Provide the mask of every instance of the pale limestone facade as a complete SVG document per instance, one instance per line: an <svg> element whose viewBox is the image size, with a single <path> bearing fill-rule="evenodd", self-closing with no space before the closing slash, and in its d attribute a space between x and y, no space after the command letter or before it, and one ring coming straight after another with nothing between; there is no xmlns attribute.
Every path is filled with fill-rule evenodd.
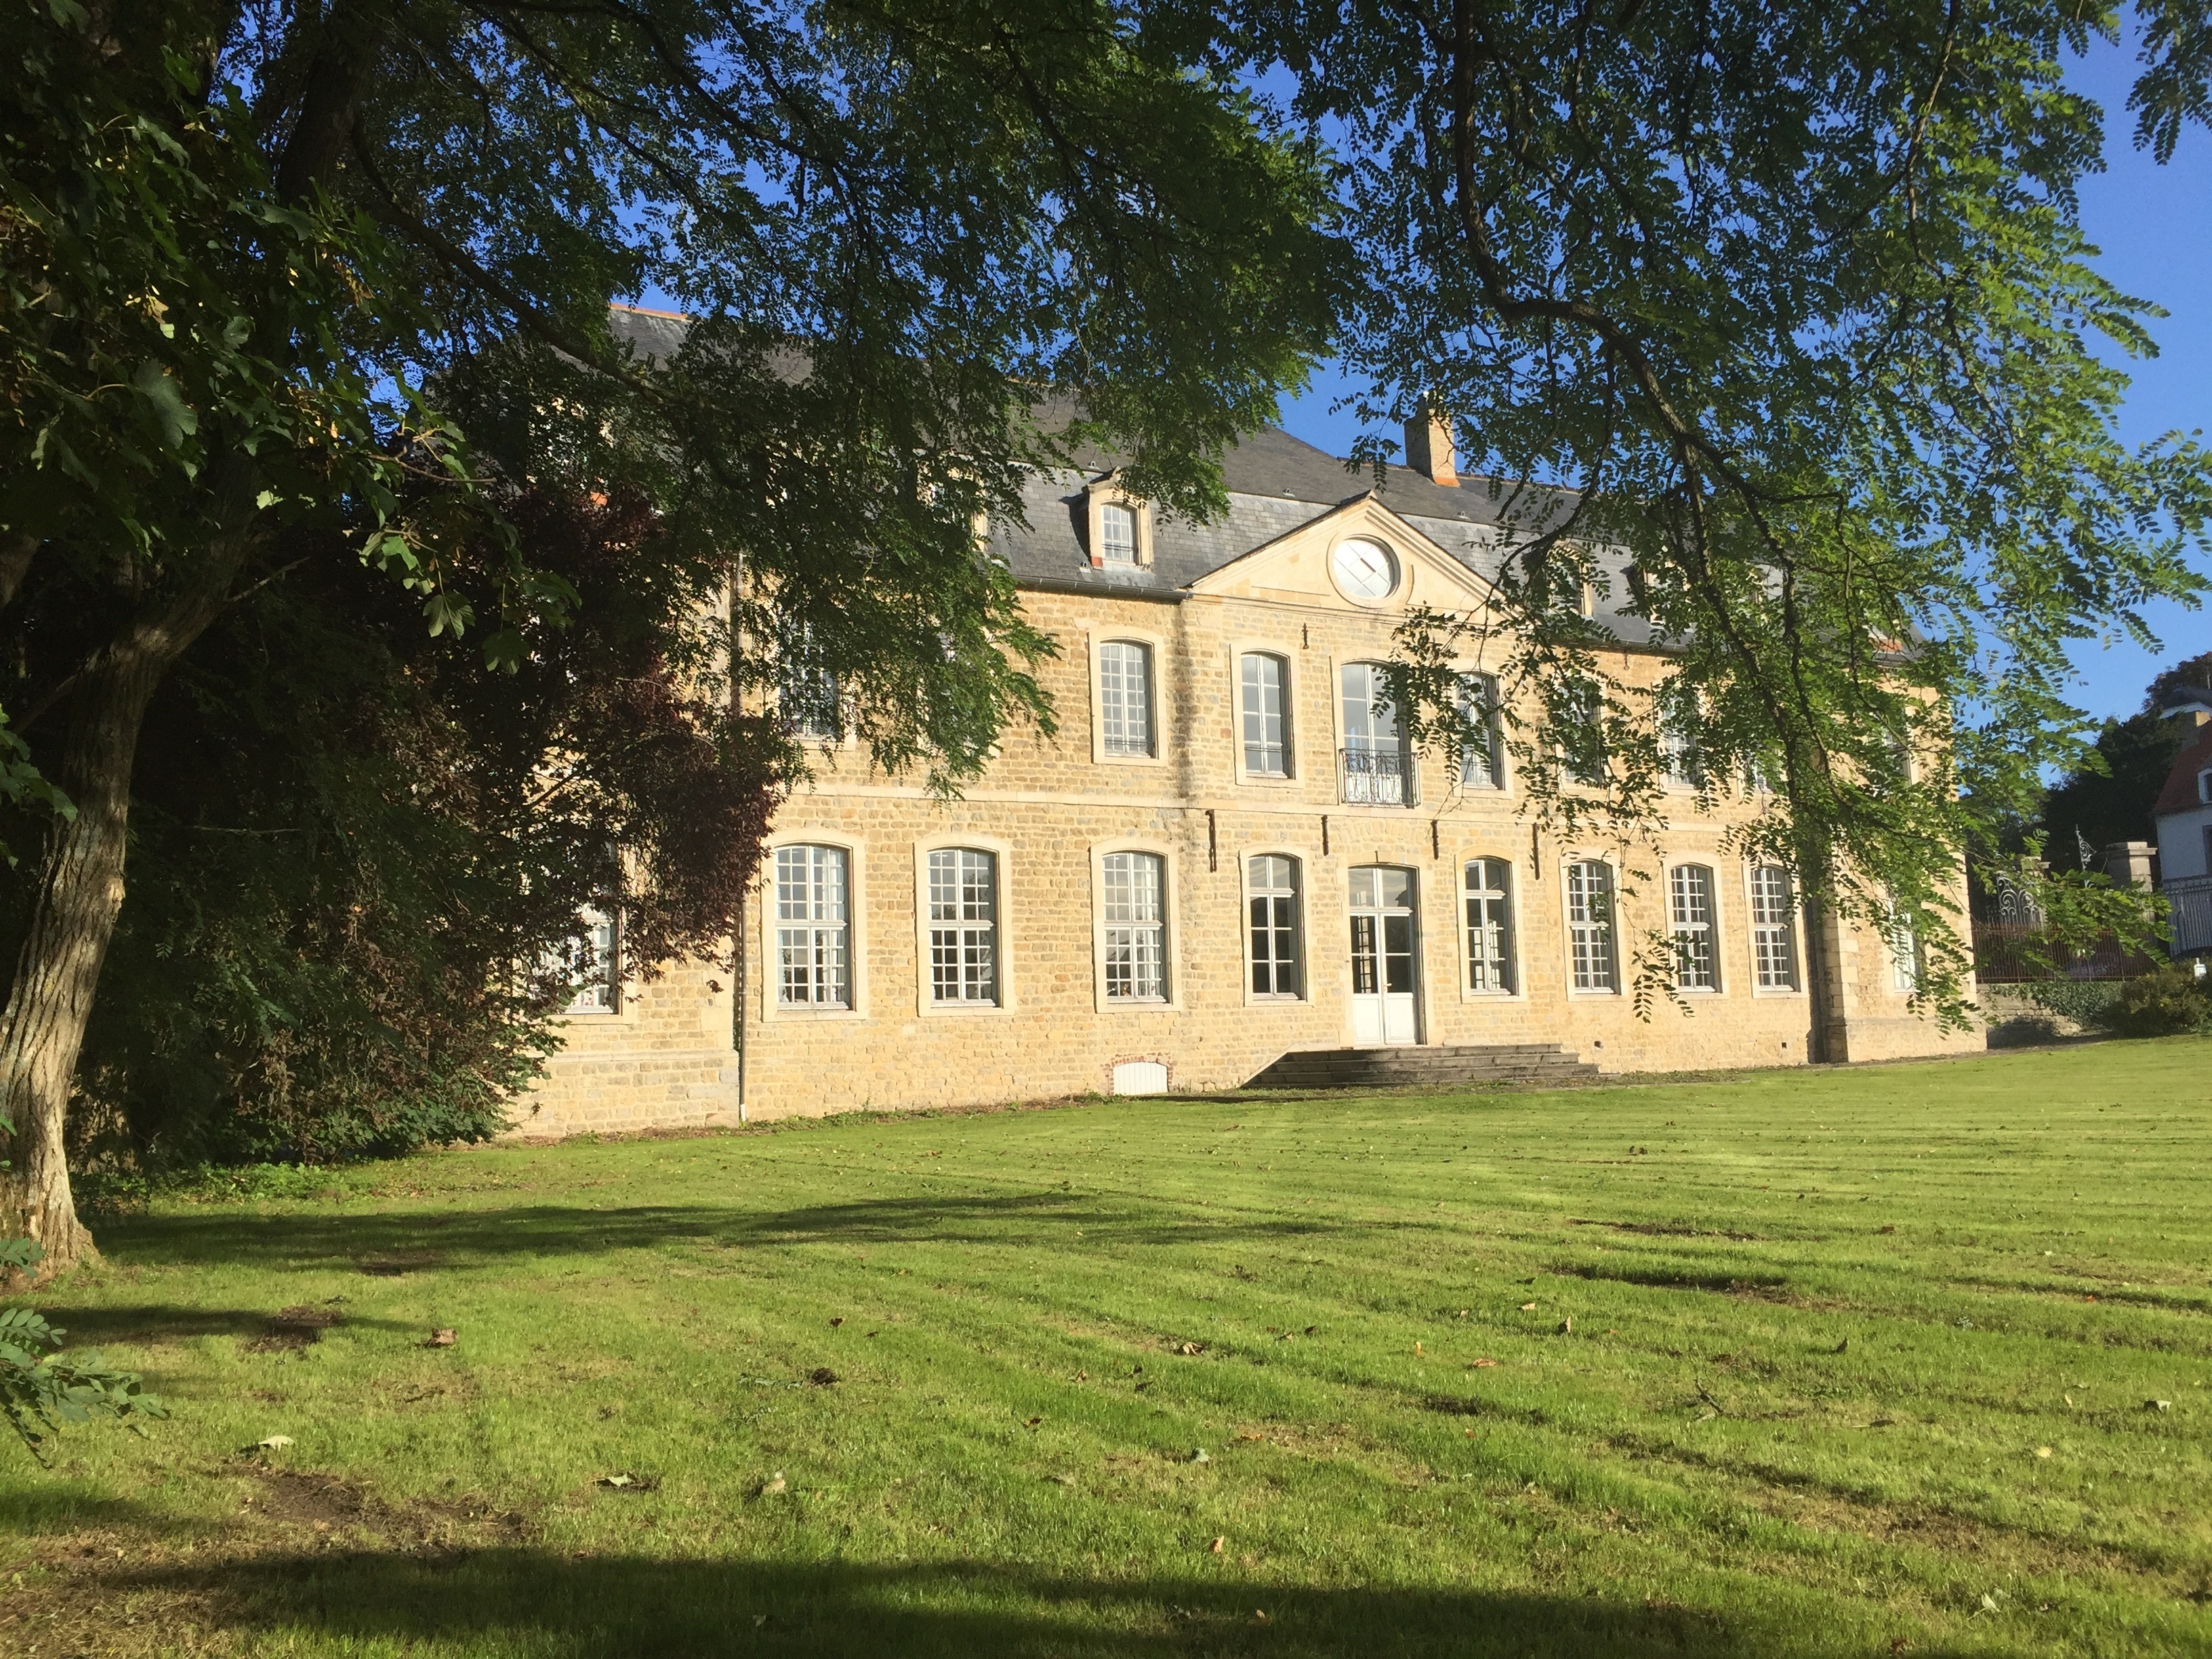
<svg viewBox="0 0 2212 1659"><path fill-rule="evenodd" d="M1040 480L1029 533L997 538L1023 582L1026 611L1060 647L1042 674L1061 718L1057 738L1012 731L984 777L950 804L870 770L853 749L822 746L815 782L780 811L741 944L718 965L691 963L626 989L617 1012L574 1016L546 1081L521 1104L516 1132L529 1136L732 1121L747 1118L991 1103L1115 1090L1154 1062L1174 1092L1237 1087L1285 1053L1375 1041L1376 1003L1355 997L1353 872L1375 866L1410 873L1411 995L1394 1001L1390 1036L1434 1045L1558 1042L1607 1071L1627 1073L1803 1063L1813 1031L1803 918L1793 907L1779 944L1770 902L1762 975L1750 869L1721 847L1727 820L1700 815L1688 789L1655 858L1648 849L1565 843L1532 828L1510 762L1499 779L1454 783L1434 756L1419 757L1411 805L1347 802L1345 666L1383 659L1408 605L1480 609L1485 509L1449 500L1450 485L1395 469L1381 497L1277 433L1276 450L1231 465L1232 510L1225 532L1177 533L1136 514L1136 563L1118 570L1091 560L1111 485L1073 476ZM1908 1011L1909 974L1882 939L1846 932L1830 942L1829 1051L1857 1060L1980 1047L1980 1037L1945 1036ZM776 853L800 847L836 849L845 882L843 1006L792 1005L781 959ZM989 855L995 983L983 1003L939 1001L930 971L929 854L953 848ZM1164 982L1156 1000L1109 994L1103 861L1127 851L1160 860ZM1636 1013L1631 959L1647 929L1671 930L1674 866L1706 872L1715 985ZM1288 858L1295 874L1295 994L1255 994L1250 887L1259 855ZM1618 888L1612 989L1577 988L1566 871L1583 860L1608 865ZM1151 653L1152 752L1112 753L1102 708L1102 648L1127 643ZM1240 664L1249 653L1271 656L1287 671L1285 776L1245 769ZM1474 983L1467 866L1478 859L1509 866L1510 990ZM1388 549L1394 582L1381 596L1346 592L1337 550L1353 539ZM1615 665L1640 684L1663 672L1663 658L1631 643Z"/></svg>

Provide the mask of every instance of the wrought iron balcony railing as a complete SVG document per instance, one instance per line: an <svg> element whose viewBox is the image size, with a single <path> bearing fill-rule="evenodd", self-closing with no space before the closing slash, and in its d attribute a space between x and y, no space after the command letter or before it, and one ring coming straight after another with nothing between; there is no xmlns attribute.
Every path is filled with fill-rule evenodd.
<svg viewBox="0 0 2212 1659"><path fill-rule="evenodd" d="M1417 803L1417 778L1413 757L1400 750L1346 749L1340 751L1340 799L1347 804L1409 806Z"/></svg>

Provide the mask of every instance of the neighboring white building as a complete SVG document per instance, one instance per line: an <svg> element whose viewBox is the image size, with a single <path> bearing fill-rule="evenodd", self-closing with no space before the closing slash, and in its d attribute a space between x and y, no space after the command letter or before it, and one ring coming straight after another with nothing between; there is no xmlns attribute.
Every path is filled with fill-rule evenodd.
<svg viewBox="0 0 2212 1659"><path fill-rule="evenodd" d="M2195 728L2195 735L2181 750L2154 808L2163 890L2172 906L2172 952L2179 957L2212 951L2212 704L2196 702L2166 711L2168 717L2184 720Z"/></svg>

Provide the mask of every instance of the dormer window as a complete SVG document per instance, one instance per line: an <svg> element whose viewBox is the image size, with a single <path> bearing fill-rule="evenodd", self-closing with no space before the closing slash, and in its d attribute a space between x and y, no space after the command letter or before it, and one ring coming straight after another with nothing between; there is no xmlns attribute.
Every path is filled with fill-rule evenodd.
<svg viewBox="0 0 2212 1659"><path fill-rule="evenodd" d="M1100 514L1100 548L1102 562L1106 565L1134 566L1138 562L1136 516L1129 507L1119 503L1103 503Z"/></svg>
<svg viewBox="0 0 2212 1659"><path fill-rule="evenodd" d="M1087 488L1087 544L1092 568L1148 568L1153 563L1151 540L1152 526L1150 505L1125 493L1114 475L1092 482Z"/></svg>

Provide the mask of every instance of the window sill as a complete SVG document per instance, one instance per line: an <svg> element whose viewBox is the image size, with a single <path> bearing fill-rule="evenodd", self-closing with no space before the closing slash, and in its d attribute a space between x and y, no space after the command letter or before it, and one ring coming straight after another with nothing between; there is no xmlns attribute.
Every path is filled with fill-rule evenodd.
<svg viewBox="0 0 2212 1659"><path fill-rule="evenodd" d="M1105 996L1100 999L1101 1009L1105 1012L1180 1012L1180 1005L1171 999L1154 998L1133 998Z"/></svg>
<svg viewBox="0 0 2212 1659"><path fill-rule="evenodd" d="M960 1001L957 1002L930 1002L921 1009L922 1018L972 1018L1002 1015L1014 1012L1007 1004L1001 1002Z"/></svg>
<svg viewBox="0 0 2212 1659"><path fill-rule="evenodd" d="M769 1020L808 1023L843 1021L865 1018L864 1012L851 1007L770 1004L765 1014Z"/></svg>
<svg viewBox="0 0 2212 1659"><path fill-rule="evenodd" d="M1304 781L1297 775L1281 774L1252 773L1240 769L1236 775L1238 786L1264 788L1284 789L1296 788Z"/></svg>
<svg viewBox="0 0 2212 1659"><path fill-rule="evenodd" d="M1161 756L1113 753L1102 750L1095 757L1096 763L1109 765L1122 765L1139 767L1159 767L1167 764Z"/></svg>
<svg viewBox="0 0 2212 1659"><path fill-rule="evenodd" d="M1300 994L1247 992L1244 1000L1247 1006L1298 1006L1306 1005L1310 999Z"/></svg>
<svg viewBox="0 0 2212 1659"><path fill-rule="evenodd" d="M1799 999L1804 997L1806 993L1801 989L1794 988L1772 988L1753 987L1752 994L1755 998Z"/></svg>

